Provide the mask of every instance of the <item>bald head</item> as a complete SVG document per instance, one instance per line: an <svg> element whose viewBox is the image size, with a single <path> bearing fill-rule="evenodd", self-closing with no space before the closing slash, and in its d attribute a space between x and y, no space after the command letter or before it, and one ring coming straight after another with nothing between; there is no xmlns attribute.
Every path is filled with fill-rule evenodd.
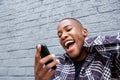
<svg viewBox="0 0 120 80"><path fill-rule="evenodd" d="M87 29L82 26L81 22L74 18L66 18L62 19L59 23L57 29L59 34L61 31L61 29L65 29L69 27L73 27L77 29L79 32L86 31L87 33Z"/></svg>
<svg viewBox="0 0 120 80"><path fill-rule="evenodd" d="M84 57L83 53L81 57L80 53L81 55L83 45L84 43L84 41L87 36L87 29L85 29L79 21L73 18L66 18L62 19L59 23L57 28L58 32L57 31L60 43L67 52L68 55L73 59L75 59L75 61L80 60L82 60L84 58L83 55ZM70 43L70 47L69 45L68 43Z"/></svg>
<svg viewBox="0 0 120 80"><path fill-rule="evenodd" d="M80 28L84 28L83 27L80 21L74 18L65 18L61 20L60 21L58 25L59 28L59 25L63 22L67 20L78 25L79 25Z"/></svg>
<svg viewBox="0 0 120 80"><path fill-rule="evenodd" d="M76 20L78 19L72 18L65 18L61 20L60 21L60 22L64 20L73 20L81 24L80 21Z"/></svg>

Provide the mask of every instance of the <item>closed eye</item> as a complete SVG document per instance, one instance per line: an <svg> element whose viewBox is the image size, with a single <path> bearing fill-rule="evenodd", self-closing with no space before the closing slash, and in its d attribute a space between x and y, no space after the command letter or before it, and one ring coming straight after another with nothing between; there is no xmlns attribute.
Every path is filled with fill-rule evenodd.
<svg viewBox="0 0 120 80"><path fill-rule="evenodd" d="M62 34L61 32L58 32L58 36L59 38L63 35Z"/></svg>
<svg viewBox="0 0 120 80"><path fill-rule="evenodd" d="M72 30L72 26L67 26L65 30L67 31L65 32L70 32Z"/></svg>
<svg viewBox="0 0 120 80"><path fill-rule="evenodd" d="M68 32L72 30L72 28L68 28L66 31Z"/></svg>

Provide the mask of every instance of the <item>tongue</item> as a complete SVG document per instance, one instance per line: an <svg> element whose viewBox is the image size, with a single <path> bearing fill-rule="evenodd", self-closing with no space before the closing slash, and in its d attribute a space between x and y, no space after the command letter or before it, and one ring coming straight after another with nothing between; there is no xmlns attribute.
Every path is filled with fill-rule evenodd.
<svg viewBox="0 0 120 80"><path fill-rule="evenodd" d="M73 45L75 43L69 43L69 46L68 44L67 49L70 49Z"/></svg>

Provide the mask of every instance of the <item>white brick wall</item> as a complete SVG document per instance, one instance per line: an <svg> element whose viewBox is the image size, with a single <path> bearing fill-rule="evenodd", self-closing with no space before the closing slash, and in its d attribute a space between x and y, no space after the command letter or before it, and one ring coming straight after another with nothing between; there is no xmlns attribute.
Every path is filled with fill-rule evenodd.
<svg viewBox="0 0 120 80"><path fill-rule="evenodd" d="M56 28L58 21L66 17L72 17L77 19L81 21L86 28L88 29L90 37L91 36L95 36L99 34L111 35L115 34L120 31L120 0L0 0L0 80L34 80L34 67L33 69L35 50L36 44L41 43L46 43L50 49L51 53L58 54L63 54L64 51L59 44L59 42L56 33Z"/></svg>

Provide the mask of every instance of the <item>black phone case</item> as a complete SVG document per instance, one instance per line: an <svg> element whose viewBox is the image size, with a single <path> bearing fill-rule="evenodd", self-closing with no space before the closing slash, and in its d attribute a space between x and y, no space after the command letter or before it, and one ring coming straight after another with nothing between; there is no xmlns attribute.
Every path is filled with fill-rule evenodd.
<svg viewBox="0 0 120 80"><path fill-rule="evenodd" d="M46 45L42 45L41 50L41 55L40 53L41 58L43 58L49 55L50 55L50 53ZM53 61L54 60L51 60L47 62L44 64L46 65ZM53 67L52 68L52 69L56 69L56 66L55 66Z"/></svg>
<svg viewBox="0 0 120 80"><path fill-rule="evenodd" d="M50 55L50 53L46 45L42 45L41 50L41 55L40 53L41 58L43 58L49 55Z"/></svg>

